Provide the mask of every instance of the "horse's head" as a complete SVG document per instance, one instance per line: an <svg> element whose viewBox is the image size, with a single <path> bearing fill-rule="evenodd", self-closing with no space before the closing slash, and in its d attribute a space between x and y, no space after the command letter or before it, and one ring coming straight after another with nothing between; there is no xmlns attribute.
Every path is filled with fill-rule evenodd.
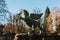
<svg viewBox="0 0 60 40"><path fill-rule="evenodd" d="M20 16L23 18L27 17L29 14L27 10L23 10L23 8L20 13Z"/></svg>

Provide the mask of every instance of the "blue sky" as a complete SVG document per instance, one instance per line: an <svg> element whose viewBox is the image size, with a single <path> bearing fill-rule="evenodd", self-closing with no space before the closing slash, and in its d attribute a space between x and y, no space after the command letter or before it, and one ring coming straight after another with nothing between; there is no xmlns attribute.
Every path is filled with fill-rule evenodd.
<svg viewBox="0 0 60 40"><path fill-rule="evenodd" d="M10 12L14 14L18 13L20 9L24 9L28 10L29 13L33 12L33 9L38 8L42 11L40 12L44 12L47 5L52 11L53 6L54 7L58 7L59 9L60 5L60 0L6 0L7 6L8 7Z"/></svg>

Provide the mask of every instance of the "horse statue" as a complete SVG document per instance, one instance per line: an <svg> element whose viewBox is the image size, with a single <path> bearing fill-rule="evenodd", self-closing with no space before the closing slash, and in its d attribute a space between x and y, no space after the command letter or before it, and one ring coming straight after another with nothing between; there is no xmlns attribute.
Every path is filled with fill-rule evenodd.
<svg viewBox="0 0 60 40"><path fill-rule="evenodd" d="M39 30L43 30L41 26L40 27L40 23L34 19L31 18L27 15L29 15L28 11L24 10L22 10L18 15L17 17L20 17L17 19L21 19L19 21L21 22L17 23L21 25L19 26L23 26L27 29L31 29L33 24L34 28L38 27L37 26L41 29Z"/></svg>

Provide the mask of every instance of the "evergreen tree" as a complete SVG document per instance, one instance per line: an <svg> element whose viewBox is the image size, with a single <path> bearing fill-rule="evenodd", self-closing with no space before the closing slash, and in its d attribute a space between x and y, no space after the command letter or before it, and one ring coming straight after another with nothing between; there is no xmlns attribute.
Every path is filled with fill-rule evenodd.
<svg viewBox="0 0 60 40"><path fill-rule="evenodd" d="M6 9L8 9L6 4L5 0L0 0L0 24L5 24L3 23L11 22L11 13Z"/></svg>
<svg viewBox="0 0 60 40"><path fill-rule="evenodd" d="M47 5L45 12L45 17L44 15L45 18L48 17L50 13L50 10Z"/></svg>
<svg viewBox="0 0 60 40"><path fill-rule="evenodd" d="M47 19L45 19L49 16L50 12L50 10L47 5L45 12L44 19L44 23L43 24L44 30L46 30L47 24Z"/></svg>

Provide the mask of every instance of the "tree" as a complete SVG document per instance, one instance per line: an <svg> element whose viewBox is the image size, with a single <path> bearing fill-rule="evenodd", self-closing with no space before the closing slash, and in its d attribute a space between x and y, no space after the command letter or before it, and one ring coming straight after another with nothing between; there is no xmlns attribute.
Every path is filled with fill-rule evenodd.
<svg viewBox="0 0 60 40"><path fill-rule="evenodd" d="M32 11L36 14L40 14L41 12L39 8L36 8Z"/></svg>
<svg viewBox="0 0 60 40"><path fill-rule="evenodd" d="M47 22L47 17L48 17L50 13L50 10L47 5L45 12L44 18L44 22L43 25L45 32L46 30L47 25L48 27Z"/></svg>
<svg viewBox="0 0 60 40"><path fill-rule="evenodd" d="M5 0L0 0L0 23L3 24L11 21L11 14L8 10Z"/></svg>
<svg viewBox="0 0 60 40"><path fill-rule="evenodd" d="M59 34L60 32L60 16L56 16L55 21L54 21L56 26L56 30Z"/></svg>
<svg viewBox="0 0 60 40"><path fill-rule="evenodd" d="M45 18L48 17L50 13L50 10L47 5L45 12L45 17L44 15Z"/></svg>

